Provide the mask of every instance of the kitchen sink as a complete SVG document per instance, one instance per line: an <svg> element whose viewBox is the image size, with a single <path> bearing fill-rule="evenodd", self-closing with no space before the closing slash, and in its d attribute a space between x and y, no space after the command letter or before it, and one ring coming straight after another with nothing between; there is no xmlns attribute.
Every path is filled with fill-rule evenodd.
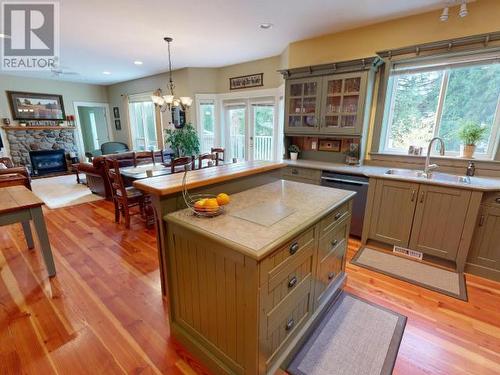
<svg viewBox="0 0 500 375"><path fill-rule="evenodd" d="M400 169L390 169L384 173L388 175L407 177L414 178L419 178L437 181L456 183L466 184L470 184L471 182L470 178L466 176L461 176L443 173L437 172L433 172L429 178L426 177L423 171L412 170Z"/></svg>
<svg viewBox="0 0 500 375"><path fill-rule="evenodd" d="M398 169L390 169L384 174L398 176L411 177L415 178L416 177L424 177L423 172L421 171L412 170Z"/></svg>

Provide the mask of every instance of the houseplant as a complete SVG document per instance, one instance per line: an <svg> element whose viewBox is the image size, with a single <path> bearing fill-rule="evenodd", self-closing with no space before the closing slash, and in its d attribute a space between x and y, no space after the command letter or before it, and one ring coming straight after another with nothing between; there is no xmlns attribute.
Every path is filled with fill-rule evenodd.
<svg viewBox="0 0 500 375"><path fill-rule="evenodd" d="M291 160L297 160L299 152L300 152L300 148L296 145L293 144L289 146L288 151L290 152L290 156Z"/></svg>
<svg viewBox="0 0 500 375"><path fill-rule="evenodd" d="M458 133L458 137L463 141L460 152L462 158L472 158L476 148L477 143L483 138L487 129L483 126L473 121L465 121L462 125Z"/></svg>
<svg viewBox="0 0 500 375"><path fill-rule="evenodd" d="M200 147L199 139L195 128L191 123L187 123L183 128L169 129L165 129L165 143L170 145L170 147L174 150L176 157L189 156L195 155L199 153Z"/></svg>

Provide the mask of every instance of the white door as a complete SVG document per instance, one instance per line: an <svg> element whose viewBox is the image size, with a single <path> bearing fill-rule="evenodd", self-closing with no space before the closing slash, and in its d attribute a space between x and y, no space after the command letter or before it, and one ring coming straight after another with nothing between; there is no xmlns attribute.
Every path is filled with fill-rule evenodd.
<svg viewBox="0 0 500 375"><path fill-rule="evenodd" d="M230 160L235 158L239 160L247 160L248 152L247 132L248 128L247 123L247 110L246 105L230 105L225 107L226 115L226 124L227 124L229 147L225 147L229 149Z"/></svg>
<svg viewBox="0 0 500 375"><path fill-rule="evenodd" d="M99 149L102 144L110 141L110 137L106 109L102 107L82 106L78 106L78 116L82 134L82 138L85 152L91 152Z"/></svg>

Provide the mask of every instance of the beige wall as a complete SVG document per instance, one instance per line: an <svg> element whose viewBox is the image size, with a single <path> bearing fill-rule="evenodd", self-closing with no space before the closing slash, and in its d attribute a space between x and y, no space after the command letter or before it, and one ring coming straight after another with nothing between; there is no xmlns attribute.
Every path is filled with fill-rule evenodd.
<svg viewBox="0 0 500 375"><path fill-rule="evenodd" d="M469 4L469 16L462 18L458 17L458 7L451 8L448 22L441 22L439 18L441 10L398 19L306 40L291 43L289 47L289 67L291 68L373 56L377 51L423 43L496 31L500 31L500 0L479 0Z"/></svg>

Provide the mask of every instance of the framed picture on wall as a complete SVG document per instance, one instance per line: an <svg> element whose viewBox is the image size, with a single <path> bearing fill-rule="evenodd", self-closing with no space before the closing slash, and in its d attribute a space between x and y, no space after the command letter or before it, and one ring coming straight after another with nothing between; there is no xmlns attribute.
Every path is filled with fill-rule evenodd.
<svg viewBox="0 0 500 375"><path fill-rule="evenodd" d="M119 111L119 107L113 107L113 110L114 118L119 119L120 117Z"/></svg>
<svg viewBox="0 0 500 375"><path fill-rule="evenodd" d="M64 108L62 95L21 92L7 91L7 95L11 106L12 116L14 120L59 120L64 121L66 118Z"/></svg>
<svg viewBox="0 0 500 375"><path fill-rule="evenodd" d="M229 79L230 83L230 90L250 88L263 86L263 73L254 74L250 75L235 77Z"/></svg>
<svg viewBox="0 0 500 375"><path fill-rule="evenodd" d="M117 130L121 130L121 121L119 119L115 119L115 129Z"/></svg>

